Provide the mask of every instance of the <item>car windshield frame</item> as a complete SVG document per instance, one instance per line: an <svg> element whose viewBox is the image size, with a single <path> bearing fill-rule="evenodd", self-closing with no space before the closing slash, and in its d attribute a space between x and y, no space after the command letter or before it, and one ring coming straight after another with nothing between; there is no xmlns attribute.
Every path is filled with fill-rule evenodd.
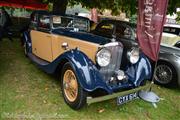
<svg viewBox="0 0 180 120"><path fill-rule="evenodd" d="M84 18L78 17L65 16L57 15L52 15L51 19L52 23L52 29L72 29L79 32L79 31L82 32L89 32L90 30L90 20ZM59 20L55 20L55 18L57 19Z"/></svg>

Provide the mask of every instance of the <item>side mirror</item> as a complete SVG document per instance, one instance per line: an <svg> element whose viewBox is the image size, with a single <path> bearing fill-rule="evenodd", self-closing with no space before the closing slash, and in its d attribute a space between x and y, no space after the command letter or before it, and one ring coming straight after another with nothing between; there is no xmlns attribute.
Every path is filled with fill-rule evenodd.
<svg viewBox="0 0 180 120"><path fill-rule="evenodd" d="M69 48L68 45L68 43L67 42L63 42L61 46L63 48L66 50Z"/></svg>

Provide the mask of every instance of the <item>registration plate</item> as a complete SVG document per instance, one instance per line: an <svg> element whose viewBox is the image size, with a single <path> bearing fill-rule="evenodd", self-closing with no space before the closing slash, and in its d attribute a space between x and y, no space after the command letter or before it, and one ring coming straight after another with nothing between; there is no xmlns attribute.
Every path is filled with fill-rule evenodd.
<svg viewBox="0 0 180 120"><path fill-rule="evenodd" d="M138 92L133 92L135 93L126 94L128 95L121 96L117 98L117 105L121 105L130 101L138 98Z"/></svg>

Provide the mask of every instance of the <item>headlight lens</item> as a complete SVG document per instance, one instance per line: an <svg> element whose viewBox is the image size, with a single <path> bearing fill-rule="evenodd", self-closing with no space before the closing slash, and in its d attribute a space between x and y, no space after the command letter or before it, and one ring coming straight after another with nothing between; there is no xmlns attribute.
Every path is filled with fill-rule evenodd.
<svg viewBox="0 0 180 120"><path fill-rule="evenodd" d="M128 53L127 51L127 56L130 62L133 64L137 63L139 59L139 49L137 48L132 48L132 51L131 49Z"/></svg>
<svg viewBox="0 0 180 120"><path fill-rule="evenodd" d="M96 60L99 66L104 67L108 65L109 65L109 64L111 60L111 53L108 49L104 48L99 51L98 52L96 56Z"/></svg>

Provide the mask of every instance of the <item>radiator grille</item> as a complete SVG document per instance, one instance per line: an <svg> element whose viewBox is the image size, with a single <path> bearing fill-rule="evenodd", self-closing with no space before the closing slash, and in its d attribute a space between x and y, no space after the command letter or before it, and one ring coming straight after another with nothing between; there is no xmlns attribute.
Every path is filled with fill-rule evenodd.
<svg viewBox="0 0 180 120"><path fill-rule="evenodd" d="M119 42L117 46L111 46L105 47L111 51L111 56L112 54L111 59L111 61L109 65L105 67L101 67L100 70L100 72L103 76L104 80L110 80L111 78L115 73L115 71L119 70L120 68L121 62L123 51L123 45L120 43Z"/></svg>

